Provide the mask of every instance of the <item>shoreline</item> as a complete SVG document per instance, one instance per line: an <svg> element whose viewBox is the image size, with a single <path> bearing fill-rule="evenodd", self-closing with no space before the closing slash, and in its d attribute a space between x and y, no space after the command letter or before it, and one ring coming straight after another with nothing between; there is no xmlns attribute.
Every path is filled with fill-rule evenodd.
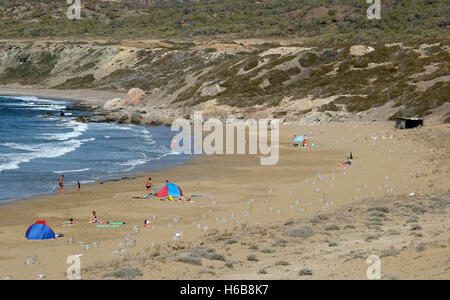
<svg viewBox="0 0 450 300"><path fill-rule="evenodd" d="M103 106L105 102L115 98L124 98L127 96L127 92L109 91L86 89L57 90L53 89L47 89L32 87L28 87L20 86L22 87L0 85L0 96L19 96L38 97L43 99L56 100L67 100L78 103L85 103L92 106Z"/></svg>
<svg viewBox="0 0 450 300"><path fill-rule="evenodd" d="M91 107L96 103L104 100L92 100L92 98L97 96L97 91L87 90L68 90L71 91L75 91L81 95L76 99L66 98L58 96L61 91L56 90L36 89L31 89L33 94L28 94L28 88L16 89L5 89L0 86L0 96L22 97L37 97L43 99L59 101L66 103L76 104L85 103ZM83 187L88 187L91 185L108 183L109 182L116 182L120 180L132 178L143 177L150 172L159 171L185 164L196 156L191 157L187 157L179 163L179 161L173 162L167 162L167 165L163 166L159 166L154 169L149 166L149 169L135 172L126 172L117 174L117 177L112 175L109 179L105 173L105 178L96 180L92 182L83 185ZM33 201L34 198L49 197L58 195L58 187L56 187L52 190L41 194L33 195L28 197L4 200L0 201L0 207L10 205L15 202L24 201ZM76 184L66 183L65 187L73 188ZM144 125L140 125L126 124L126 125L147 127ZM90 95L88 99L80 98L86 96ZM108 99L108 96L103 95L103 99ZM51 96L46 96L47 92ZM103 91L98 91L102 94L103 94Z"/></svg>

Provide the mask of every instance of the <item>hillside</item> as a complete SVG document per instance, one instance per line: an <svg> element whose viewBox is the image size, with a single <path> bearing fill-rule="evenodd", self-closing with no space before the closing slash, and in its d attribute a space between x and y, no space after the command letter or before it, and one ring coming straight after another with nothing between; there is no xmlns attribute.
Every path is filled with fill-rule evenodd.
<svg viewBox="0 0 450 300"><path fill-rule="evenodd" d="M292 36L310 37L319 41L330 41L380 39L380 38L401 39L407 36L427 40L448 39L448 32L450 9L447 0L382 0L382 20L367 20L366 11L369 6L366 1L358 0L265 0L261 1L251 0L168 0L164 1L152 0L118 0L114 1L82 0L82 19L77 21L68 20L66 16L67 4L63 1L41 0L0 0L0 18L2 22L0 37L75 37L108 37L116 39L127 39L131 37L162 38L172 37L193 38L230 35L242 37L269 37Z"/></svg>
<svg viewBox="0 0 450 300"><path fill-rule="evenodd" d="M443 118L449 104L449 47L441 44L410 46L399 44L375 44L368 46L344 46L332 48L285 46L274 44L223 44L203 45L170 43L166 42L151 48L140 48L121 45L105 45L93 43L76 44L70 43L0 43L0 83L6 85L16 84L58 89L89 88L126 91L133 88L140 88L148 94L137 105L139 111L144 111L149 118L170 119L188 114L197 108L222 118L229 114L249 117L280 117L292 123L310 115L311 120L347 119L352 116L358 119L367 117L384 120L398 116L426 116L437 112L442 121L448 121L448 114ZM119 112L136 108L119 106L111 108ZM368 113L375 111L378 115Z"/></svg>
<svg viewBox="0 0 450 300"><path fill-rule="evenodd" d="M186 117L196 110L202 110L209 115L220 117L231 115L240 118L278 117L286 121L306 124L344 120L387 120L399 116L424 117L437 122L450 122L449 85L449 7L445 0L408 1L400 0L383 1L382 20L366 20L366 1L352 0L330 1L245 1L228 0L220 1L83 1L83 18L78 21L69 21L65 16L67 6L64 2L44 1L0 1L0 18L4 26L0 28L0 85L58 89L92 89L126 91L136 88L144 90L132 106L117 99L106 106L113 119L127 119L122 115L140 112L132 119L150 123L169 122L176 117Z"/></svg>

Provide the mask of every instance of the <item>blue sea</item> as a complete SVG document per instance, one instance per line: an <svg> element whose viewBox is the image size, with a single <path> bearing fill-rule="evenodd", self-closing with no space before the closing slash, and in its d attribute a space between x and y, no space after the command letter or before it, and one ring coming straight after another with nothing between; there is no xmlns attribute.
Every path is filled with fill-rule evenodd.
<svg viewBox="0 0 450 300"><path fill-rule="evenodd" d="M78 123L73 118L86 113L66 110L71 101L43 99L35 97L20 97L0 96L0 203L54 192L58 186L58 177L65 174L65 185L75 185L78 180L83 184L122 177L143 172L182 164L190 158L188 155L173 153L170 148L171 140L177 134L166 127L150 127L101 123ZM65 116L59 115L63 112Z"/></svg>

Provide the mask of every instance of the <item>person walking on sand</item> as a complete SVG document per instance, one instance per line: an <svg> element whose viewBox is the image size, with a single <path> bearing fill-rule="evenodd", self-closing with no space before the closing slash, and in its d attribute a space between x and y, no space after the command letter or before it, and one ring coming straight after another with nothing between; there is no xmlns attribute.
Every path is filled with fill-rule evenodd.
<svg viewBox="0 0 450 300"><path fill-rule="evenodd" d="M77 182L77 192L80 193L81 188L81 184L79 180Z"/></svg>
<svg viewBox="0 0 450 300"><path fill-rule="evenodd" d="M64 175L61 175L59 179L60 193L62 195L64 195Z"/></svg>
<svg viewBox="0 0 450 300"><path fill-rule="evenodd" d="M152 186L152 179L150 178L148 178L146 185L147 194L150 194Z"/></svg>

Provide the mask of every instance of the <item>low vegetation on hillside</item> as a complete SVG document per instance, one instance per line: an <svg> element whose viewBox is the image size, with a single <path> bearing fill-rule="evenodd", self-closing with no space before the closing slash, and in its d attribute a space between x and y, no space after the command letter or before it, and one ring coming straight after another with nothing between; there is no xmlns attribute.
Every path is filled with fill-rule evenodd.
<svg viewBox="0 0 450 300"><path fill-rule="evenodd" d="M275 44L252 45L251 50L230 53L198 49L190 45L182 49L161 48L140 50L92 44L83 45L53 44L44 51L41 46L37 49L30 44L20 47L4 46L0 62L9 62L0 65L0 84L38 84L52 88L80 88L127 89L138 87L151 94L156 91L163 93L173 107L192 106L216 98L219 103L240 108L246 108L258 105L277 108L284 99L325 98L339 95L336 99L321 106L319 111L360 113L387 104L392 104L392 118L399 116L427 116L435 109L449 102L450 86L449 80L450 58L449 47L441 44L413 45L372 43L373 51L361 56L351 54L351 44L345 44L334 48L313 47L309 48L285 47Z"/></svg>
<svg viewBox="0 0 450 300"><path fill-rule="evenodd" d="M116 1L82 0L82 20L67 20L66 11L69 6L65 1L41 0L0 0L0 18L2 22L0 29L0 37L46 37L50 36L65 37L69 36L125 38L150 37L180 37L184 38L220 35L234 35L244 37L278 37L283 36L320 37L319 40L335 41L364 39L399 38L410 36L432 40L449 37L447 31L449 24L450 7L447 0L382 0L382 20L368 20L366 14L369 4L364 0L263 0L203 0L199 1L189 0L182 1L176 0L120 0Z"/></svg>

